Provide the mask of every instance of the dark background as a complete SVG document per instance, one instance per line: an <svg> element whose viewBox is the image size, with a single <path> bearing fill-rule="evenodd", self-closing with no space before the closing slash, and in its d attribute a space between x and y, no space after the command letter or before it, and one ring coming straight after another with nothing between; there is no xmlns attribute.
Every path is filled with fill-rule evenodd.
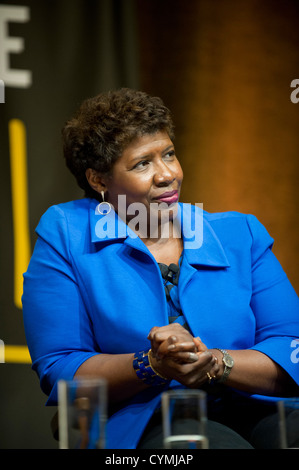
<svg viewBox="0 0 299 470"><path fill-rule="evenodd" d="M291 81L299 77L299 2L295 0L187 0L25 0L21 2L8 0L0 5L20 5L29 7L30 17L28 22L10 22L8 35L24 38L24 51L10 55L10 68L31 70L32 82L29 87L21 88L7 84L5 91L5 104L0 104L0 157L2 166L0 175L1 235L0 339L7 345L26 346L21 310L14 301L14 232L8 123L12 119L20 119L26 127L28 187L29 232L32 251L35 240L34 230L42 213L51 205L83 196L65 167L61 150L60 132L63 125L83 99L105 90L126 86L141 89L161 97L172 111L176 127L176 149L184 170L185 177L181 199L185 202L203 203L205 209L213 212L232 210L255 214L275 239L274 250L295 288L299 292L298 244L299 105L291 101ZM50 420L55 410L44 407L46 398L40 390L38 380L28 363L8 361L0 365L0 449L58 448L50 432Z"/></svg>

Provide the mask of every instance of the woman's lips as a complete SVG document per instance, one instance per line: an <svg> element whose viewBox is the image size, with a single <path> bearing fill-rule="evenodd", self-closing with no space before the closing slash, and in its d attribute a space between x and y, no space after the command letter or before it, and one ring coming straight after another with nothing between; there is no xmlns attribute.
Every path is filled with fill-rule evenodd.
<svg viewBox="0 0 299 470"><path fill-rule="evenodd" d="M175 191L170 191L166 192L155 198L155 200L169 204L175 203L178 202L179 195L177 190L173 190Z"/></svg>

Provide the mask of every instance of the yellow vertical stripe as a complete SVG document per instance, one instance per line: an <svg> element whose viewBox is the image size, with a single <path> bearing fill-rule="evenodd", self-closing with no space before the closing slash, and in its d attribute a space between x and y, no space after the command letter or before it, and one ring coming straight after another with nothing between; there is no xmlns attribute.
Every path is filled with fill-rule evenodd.
<svg viewBox="0 0 299 470"><path fill-rule="evenodd" d="M29 262L31 252L29 231L28 204L27 166L26 141L26 130L23 122L17 119L13 119L9 121L9 139L10 153L11 175L12 200L13 222L14 250L14 303L18 308L22 308L21 299L23 288L23 274L26 270Z"/></svg>

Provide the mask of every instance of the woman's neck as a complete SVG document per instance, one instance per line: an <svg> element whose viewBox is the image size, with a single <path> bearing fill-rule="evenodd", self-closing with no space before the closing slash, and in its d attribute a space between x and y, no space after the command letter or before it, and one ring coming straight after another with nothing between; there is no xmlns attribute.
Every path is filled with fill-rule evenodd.
<svg viewBox="0 0 299 470"><path fill-rule="evenodd" d="M172 223L168 225L170 227L162 226L156 234L152 234L153 236L141 238L157 262L168 264L175 263L177 265L183 249L183 241L180 232L179 234L175 227Z"/></svg>

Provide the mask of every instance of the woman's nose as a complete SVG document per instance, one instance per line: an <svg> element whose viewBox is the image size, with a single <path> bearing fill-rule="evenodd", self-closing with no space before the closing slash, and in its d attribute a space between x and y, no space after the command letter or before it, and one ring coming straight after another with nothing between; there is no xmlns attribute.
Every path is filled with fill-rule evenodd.
<svg viewBox="0 0 299 470"><path fill-rule="evenodd" d="M166 186L171 184L175 179L175 174L164 162L160 162L160 164L156 167L154 175L154 181L156 185L161 185Z"/></svg>

